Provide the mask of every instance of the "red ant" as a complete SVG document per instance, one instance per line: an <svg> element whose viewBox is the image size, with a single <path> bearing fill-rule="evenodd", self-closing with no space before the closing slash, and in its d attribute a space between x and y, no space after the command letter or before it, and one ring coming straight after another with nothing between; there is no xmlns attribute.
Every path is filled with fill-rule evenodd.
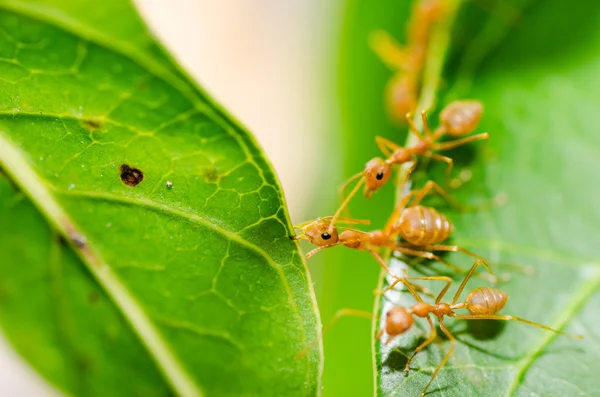
<svg viewBox="0 0 600 397"><path fill-rule="evenodd" d="M437 317L441 331L450 339L451 346L434 372L429 382L425 387L421 395L424 396L428 388L452 353L457 341L444 324L444 316L469 320L493 320L518 321L577 339L582 339L584 336L569 334L522 318L509 315L500 315L496 314L505 306L509 296L501 290L485 287L478 288L471 291L464 302L457 302L468 281L474 273L478 265L482 265L491 273L490 269L484 262L477 260L460 285L451 303L441 302L453 282L451 278L443 276L415 277L397 280L386 289L391 290L398 283L402 282L418 302L410 308L396 306L387 312L384 326L376 336L379 340L385 332L388 336L387 345L397 336L403 334L411 328L414 322L414 316L427 319L430 330L429 336L422 344L418 346L408 360L404 370L408 372L411 361L420 351L433 342L437 335L432 319L429 315L432 314ZM446 282L446 285L438 295L433 305L425 303L408 280L438 280ZM455 313L455 310L466 308L470 314L464 315Z"/></svg>
<svg viewBox="0 0 600 397"><path fill-rule="evenodd" d="M367 232L341 227L344 231L339 234L336 226L332 225L333 217L321 218L295 226L296 229L302 229L302 233L294 238L307 240L318 247L306 254L306 259L323 249L343 245L349 248L368 251L386 272L391 273L376 249L385 248L405 254L443 262L455 271L464 273L463 269L428 251L459 251L478 259L483 260L479 256L457 246L435 245L448 238L453 231L453 227L448 219L432 208L419 205L421 201L433 188L447 200L454 204L453 199L438 185L430 180L422 189L409 192L393 212L384 229ZM360 221L347 218L336 218L348 224L368 224L368 221ZM398 234L409 243L400 243L395 241ZM412 205L405 208L414 195L415 200Z"/></svg>
<svg viewBox="0 0 600 397"><path fill-rule="evenodd" d="M333 228L338 217L354 195L358 192L363 183L366 184L364 194L366 198L370 198L372 194L385 185L391 176L392 165L398 165L415 161L416 155L422 155L435 160L446 162L448 166L446 171L448 175L454 163L451 158L437 154L433 152L448 150L475 141L489 138L489 133L483 133L442 143L437 142L446 134L452 137L459 137L470 133L478 126L483 109L481 103L477 101L467 100L469 101L455 101L446 106L439 115L441 124L433 133L428 124L425 111L421 113L424 127L424 136L418 129L408 114L407 116L411 131L418 138L418 142L412 147L403 147L381 137L376 137L377 144L382 152L386 155L388 159L383 159L378 157L374 158L367 163L364 171L353 176L344 184L343 191L349 183L359 178L359 182L345 199L333 217L330 224ZM407 178L416 165L414 163L407 174Z"/></svg>
<svg viewBox="0 0 600 397"><path fill-rule="evenodd" d="M395 76L391 78L386 86L385 100L388 110L393 119L403 123L405 114L413 111L417 104L417 98L421 77L433 24L440 20L444 13L441 0L422 0L415 2L407 28L407 44L404 48L388 34L382 31L374 32L371 38L371 47L381 60L385 63L395 72Z"/></svg>

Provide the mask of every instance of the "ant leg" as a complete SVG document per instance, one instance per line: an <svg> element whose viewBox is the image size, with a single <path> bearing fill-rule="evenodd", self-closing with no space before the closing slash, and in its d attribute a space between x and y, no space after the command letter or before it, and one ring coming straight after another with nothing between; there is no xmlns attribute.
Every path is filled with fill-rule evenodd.
<svg viewBox="0 0 600 397"><path fill-rule="evenodd" d="M404 279L406 280L420 280L424 281L433 280L442 281L446 282L446 285L438 295L435 302L437 304L439 303L450 287L453 281L451 278L444 276L428 276L424 277L412 277ZM401 279L397 279L392 285L385 290L393 289L394 286L402 281L404 283L405 281ZM412 294L418 302L423 302L417 294Z"/></svg>
<svg viewBox="0 0 600 397"><path fill-rule="evenodd" d="M399 148L401 148L401 146L385 138L379 136L375 136L376 144L377 144L379 148L385 156L389 158L393 154L392 152Z"/></svg>
<svg viewBox="0 0 600 397"><path fill-rule="evenodd" d="M373 320L374 316L372 313L366 311L354 309L344 308L337 311L327 325L323 329L321 334L321 338L336 325L339 320L344 317L356 317L365 318ZM310 351L314 349L319 342L320 338L318 338L310 344L307 348L303 350L295 356L295 359L301 359L307 355Z"/></svg>
<svg viewBox="0 0 600 397"><path fill-rule="evenodd" d="M383 291L375 291L376 294L384 295L386 291L392 290L397 284L402 283L406 286L409 291L418 302L423 302L423 301L416 291L419 291L427 296L434 297L435 295L431 293L428 289L419 285L408 282L407 280L411 279L416 280L423 279L425 278L419 278L397 277L395 281L387 288ZM435 277L431 279L439 279ZM406 277L406 270L405 275Z"/></svg>
<svg viewBox="0 0 600 397"><path fill-rule="evenodd" d="M420 246L419 249L426 251L442 251L457 252L461 252L479 261L486 263L488 262L486 259L472 252L457 246L433 245L427 246ZM484 277L482 278L493 283L494 284L498 284L498 279L491 270L489 270L491 274L491 278ZM486 268L489 269L489 268L486 264Z"/></svg>
<svg viewBox="0 0 600 397"><path fill-rule="evenodd" d="M392 274L389 268L385 263L379 254L372 249L367 249L367 250L375 259L383 269L386 273L390 274L393 277L397 279L402 279Z"/></svg>
<svg viewBox="0 0 600 397"><path fill-rule="evenodd" d="M426 112L427 111L423 110L422 109L421 116L423 124L423 127L425 134L428 138L432 138L432 133L427 119Z"/></svg>
<svg viewBox="0 0 600 397"><path fill-rule="evenodd" d="M446 191L435 182L433 181L428 181L424 186L414 194L415 199L411 206L415 206L419 204L429 192L433 189L445 200L452 206L457 208L458 210L462 210L463 206Z"/></svg>
<svg viewBox="0 0 600 397"><path fill-rule="evenodd" d="M366 179L362 177L342 203L336 212L333 216L331 221L329 230L330 234L335 224L335 222L339 217L344 208L346 208L350 201L360 188L364 183L365 183ZM356 179L356 175L351 178L352 179Z"/></svg>
<svg viewBox="0 0 600 397"><path fill-rule="evenodd" d="M442 125L440 126L434 130L432 137L433 142L437 141L447 133L447 132L444 126Z"/></svg>
<svg viewBox="0 0 600 397"><path fill-rule="evenodd" d="M424 141L425 139L417 127L412 119L412 115L410 113L406 113L406 118L410 128L410 130L420 141Z"/></svg>
<svg viewBox="0 0 600 397"><path fill-rule="evenodd" d="M408 64L410 60L408 49L402 46L389 34L381 30L378 30L372 33L369 41L372 49L379 58L389 67L394 71L401 70L405 70L409 69Z"/></svg>
<svg viewBox="0 0 600 397"><path fill-rule="evenodd" d="M423 302L422 298L420 296L413 287L415 285L411 283L406 282L407 278L397 278L386 290L382 292L385 293L385 291L393 289L398 283L402 283L406 286L409 291L418 302Z"/></svg>
<svg viewBox="0 0 600 397"><path fill-rule="evenodd" d="M409 372L410 368L410 364L412 360L420 351L433 342L433 341L437 336L437 334L435 328L431 319L429 315L426 317L430 327L430 334L426 340L420 345L416 348L412 355L409 358L407 362L404 370L405 372Z"/></svg>
<svg viewBox="0 0 600 397"><path fill-rule="evenodd" d="M458 246L454 245L450 246L442 245L429 245L420 247L419 248L426 251L440 251L461 252L477 260L487 263L486 259L472 252Z"/></svg>
<svg viewBox="0 0 600 397"><path fill-rule="evenodd" d="M440 261L453 270L458 273L465 273L465 270L458 266L430 252L426 251L430 251L424 247L417 247L423 251L414 249L408 247L402 243L397 243L390 247L393 250L401 253L406 255L420 257L431 260Z"/></svg>
<svg viewBox="0 0 600 397"><path fill-rule="evenodd" d="M350 184L357 179L363 176L364 174L364 172L360 172L352 176L344 182L340 189L340 192L343 200L344 196L345 191Z"/></svg>
<svg viewBox="0 0 600 397"><path fill-rule="evenodd" d="M478 259L471 268L460 285L453 299L451 304L454 305L458 300L464 288L469 280L473 275L477 267L480 265L484 266L492 275L494 274L487 264L484 262Z"/></svg>
<svg viewBox="0 0 600 397"><path fill-rule="evenodd" d="M443 151L447 150L475 141L480 140L484 140L489 138L488 132L479 134L464 138L438 144L434 145L433 150Z"/></svg>
<svg viewBox="0 0 600 397"><path fill-rule="evenodd" d="M410 200L415 194L415 192L411 191L400 201L388 219L383 230L385 236L390 236L393 229L395 223L398 219Z"/></svg>
<svg viewBox="0 0 600 397"><path fill-rule="evenodd" d="M392 285L396 285L398 282L402 282L412 291L412 289L418 290L425 294L430 296L432 295L428 290L421 286L407 282L405 277L398 277L391 273L389 268L378 253L371 249L366 249L376 260L386 273L390 274L394 278L396 279ZM389 286L386 290L392 289Z"/></svg>
<svg viewBox="0 0 600 397"><path fill-rule="evenodd" d="M447 336L450 341L451 345L444 357L432 375L429 382L424 389L421 396L424 396L428 388L431 384L441 369L445 364L451 355L456 345L456 341L455 337L451 334L441 320L440 323L440 328L445 335Z"/></svg>
<svg viewBox="0 0 600 397"><path fill-rule="evenodd" d="M485 314L469 315L451 314L450 316L452 317L469 320L491 320L518 321L560 334L570 337L574 339L581 339L584 337L582 335L572 334L557 330L541 324L533 322L529 320L514 316L508 315L499 315L493 314L487 315Z"/></svg>
<svg viewBox="0 0 600 397"><path fill-rule="evenodd" d="M450 177L451 171L453 167L453 160L449 157L428 152L423 155L432 159L432 160L441 161L447 163L447 166L445 172L445 176L447 180Z"/></svg>

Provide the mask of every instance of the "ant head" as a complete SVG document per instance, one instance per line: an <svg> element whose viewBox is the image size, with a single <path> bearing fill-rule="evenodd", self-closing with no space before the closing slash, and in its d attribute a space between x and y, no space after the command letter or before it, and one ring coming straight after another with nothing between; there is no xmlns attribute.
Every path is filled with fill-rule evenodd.
<svg viewBox="0 0 600 397"><path fill-rule="evenodd" d="M410 329L414 322L412 315L408 310L401 306L396 306L389 311L388 311L386 315L385 330L389 337L388 342L395 337L406 332L409 328Z"/></svg>
<svg viewBox="0 0 600 397"><path fill-rule="evenodd" d="M456 137L468 134L475 130L479 123L483 110L483 106L479 101L471 100L453 101L445 107L440 114L440 120L444 127L448 135Z"/></svg>
<svg viewBox="0 0 600 397"><path fill-rule="evenodd" d="M371 160L366 164L364 172L365 181L366 185L364 191L365 198L370 198L372 194L384 185L388 181L391 176L392 168L384 159L378 157Z"/></svg>
<svg viewBox="0 0 600 397"><path fill-rule="evenodd" d="M325 246L335 244L338 242L339 237L337 228L331 225L331 217L326 218L320 218L314 221L295 227L302 230L302 233L296 239L306 239L311 243L318 246Z"/></svg>

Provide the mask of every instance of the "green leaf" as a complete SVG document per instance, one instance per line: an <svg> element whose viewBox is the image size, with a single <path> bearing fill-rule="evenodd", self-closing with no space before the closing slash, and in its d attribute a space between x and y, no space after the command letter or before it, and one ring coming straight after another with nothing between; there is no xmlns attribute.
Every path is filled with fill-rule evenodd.
<svg viewBox="0 0 600 397"><path fill-rule="evenodd" d="M444 74L445 90L438 95L438 108L456 98L477 98L484 103L485 111L480 130L490 132L491 138L487 148L475 145L449 153L456 160L455 175L466 169L474 176L451 194L463 202L477 204L499 197L507 198L506 205L473 213L458 213L444 206L439 206L457 227L451 242L490 258L497 273L511 273L512 279L498 286L511 297L502 313L515 315L584 336L581 342L524 324L513 322L446 320L446 324L458 340L457 348L428 391L428 396L489 396L534 395L549 396L596 395L600 384L591 374L599 371L598 356L599 321L595 310L600 302L600 265L594 235L600 218L594 185L596 149L600 144L596 119L600 78L596 72L600 66L600 35L597 30L600 5L591 1L574 5L557 1L533 2L496 2L495 6L482 8L464 1L456 28L451 57ZM450 346L447 339L439 338L416 357L407 376L403 372L405 361L428 333L426 322L419 322L419 326L386 347L376 342L377 395L419 395ZM362 113L347 112L351 130L376 131L385 124L371 120L382 111L362 89L367 76L377 86L368 90L383 92L381 77L391 75L385 69L365 62L365 67L346 76L345 85L353 104L346 103L346 109L365 108ZM352 15L355 25L376 27L374 13L387 22L393 9L383 3L379 8L353 1L356 10ZM411 305L415 302L407 293L399 292L381 300L381 316L394 304ZM345 38L352 53L371 56L361 43L364 38ZM467 269L472 263L470 258L457 254L447 258ZM532 267L536 272L531 276L522 274L506 264ZM441 167L431 167L429 177L443 181ZM482 279L473 279L466 289L487 285ZM433 269L423 268L424 273L449 272L436 264ZM398 27L405 23L405 17L395 12ZM424 285L438 292L442 286L432 282ZM452 299L456 285L445 298ZM394 140L404 143L399 133Z"/></svg>
<svg viewBox="0 0 600 397"><path fill-rule="evenodd" d="M121 0L72 2L67 0L23 1L0 0L0 140L0 252L0 325L17 350L48 380L68 394L92 396L241 395L249 396L316 395L320 389L321 348L317 346L303 360L294 357L318 338L319 321L312 286L297 244L288 238L293 233L277 177L252 137L193 83L147 31L130 3Z"/></svg>

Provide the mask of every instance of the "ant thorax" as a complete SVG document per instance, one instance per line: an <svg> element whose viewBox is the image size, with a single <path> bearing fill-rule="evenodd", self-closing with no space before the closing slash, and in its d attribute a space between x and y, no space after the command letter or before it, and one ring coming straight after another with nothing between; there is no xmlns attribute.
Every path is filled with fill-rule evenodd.
<svg viewBox="0 0 600 397"><path fill-rule="evenodd" d="M413 155L411 151L411 150L402 147L400 148L399 148L394 151L389 159L389 162L393 164L402 164L413 160Z"/></svg>
<svg viewBox="0 0 600 397"><path fill-rule="evenodd" d="M383 247L387 245L390 241L390 236L386 235L382 230L377 230L370 232L371 238L371 243L376 246L381 247Z"/></svg>
<svg viewBox="0 0 600 397"><path fill-rule="evenodd" d="M363 244L368 242L368 234L355 231L351 230L347 230L340 234L339 239L340 243L349 248L358 249L362 249Z"/></svg>
<svg viewBox="0 0 600 397"><path fill-rule="evenodd" d="M415 145L411 147L411 151L413 154L417 154L421 155L426 153L430 151L435 143L431 140L432 139L426 138L423 140L418 141Z"/></svg>

